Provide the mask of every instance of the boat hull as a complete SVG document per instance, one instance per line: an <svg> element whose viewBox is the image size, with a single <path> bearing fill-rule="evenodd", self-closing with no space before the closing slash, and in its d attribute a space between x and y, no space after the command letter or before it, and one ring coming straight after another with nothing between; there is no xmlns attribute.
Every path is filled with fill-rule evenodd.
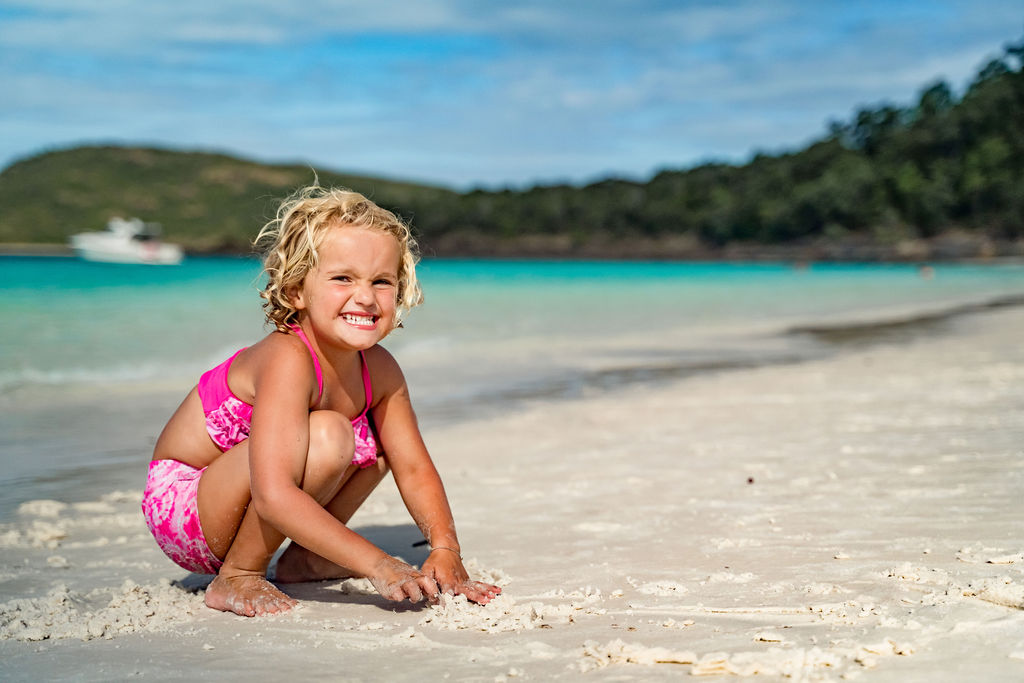
<svg viewBox="0 0 1024 683"><path fill-rule="evenodd" d="M95 247L76 247L73 243L72 248L76 255L83 259L96 262L159 265L178 265L183 259L183 254L181 250L173 245L161 245L156 249L141 248L129 249L118 249L101 246Z"/></svg>
<svg viewBox="0 0 1024 683"><path fill-rule="evenodd" d="M112 263L159 265L176 265L183 260L183 250L177 245L163 242L151 234L144 232L145 224L135 219L128 221L114 219L109 223L106 231L74 234L70 238L70 245L75 254L85 260Z"/></svg>

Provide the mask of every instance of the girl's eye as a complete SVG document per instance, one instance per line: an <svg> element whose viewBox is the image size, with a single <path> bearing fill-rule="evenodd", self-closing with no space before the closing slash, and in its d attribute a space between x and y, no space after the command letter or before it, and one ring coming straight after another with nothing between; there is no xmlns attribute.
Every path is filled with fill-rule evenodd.
<svg viewBox="0 0 1024 683"><path fill-rule="evenodd" d="M343 275L339 275L332 278L332 280L346 283L351 281L351 277Z"/></svg>
<svg viewBox="0 0 1024 683"><path fill-rule="evenodd" d="M393 282L389 280L385 279L379 279L374 282L375 285L382 286L393 286Z"/></svg>

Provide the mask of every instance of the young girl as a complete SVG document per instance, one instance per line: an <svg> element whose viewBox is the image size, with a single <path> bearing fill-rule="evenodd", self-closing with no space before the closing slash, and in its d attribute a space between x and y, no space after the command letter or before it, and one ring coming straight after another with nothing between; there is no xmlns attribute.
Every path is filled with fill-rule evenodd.
<svg viewBox="0 0 1024 683"><path fill-rule="evenodd" d="M206 590L205 603L213 608L250 616L287 611L297 603L270 583L265 576L272 556L286 537L292 541L276 563L276 581L282 583L362 576L387 600L436 601L439 592L457 593L483 605L501 591L499 587L469 580L443 486L420 435L402 371L390 353L378 345L422 299L415 272L415 245L406 224L357 193L313 186L288 199L256 239L273 241L263 261L268 281L262 293L267 320L278 329L203 375L172 417L156 443L142 505L147 522L163 552L186 570L217 575ZM391 556L346 526L349 519L390 469L409 512L432 547L420 571Z"/></svg>

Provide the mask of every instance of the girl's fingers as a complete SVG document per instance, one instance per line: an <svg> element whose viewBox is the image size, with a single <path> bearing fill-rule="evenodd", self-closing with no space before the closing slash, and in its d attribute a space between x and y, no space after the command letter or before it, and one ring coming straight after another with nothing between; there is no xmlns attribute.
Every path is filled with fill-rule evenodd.
<svg viewBox="0 0 1024 683"><path fill-rule="evenodd" d="M414 603L420 602L425 598L432 603L436 603L441 592L464 595L470 600L479 604L486 604L502 592L500 587L477 581L468 581L457 582L452 580L444 581L440 579L436 580L428 575L418 574L411 576L397 587L393 594L392 600L400 601L407 598Z"/></svg>
<svg viewBox="0 0 1024 683"><path fill-rule="evenodd" d="M418 583L411 579L402 585L402 590L409 600L414 603L419 602L423 599L423 594Z"/></svg>
<svg viewBox="0 0 1024 683"><path fill-rule="evenodd" d="M476 590L495 596L501 593L502 589L497 586L480 582L473 581L467 583L471 583Z"/></svg>
<svg viewBox="0 0 1024 683"><path fill-rule="evenodd" d="M438 589L437 585L431 578L422 575L405 581L400 587L396 599L400 601L407 598L413 603L421 602L424 598L433 603L437 601Z"/></svg>
<svg viewBox="0 0 1024 683"><path fill-rule="evenodd" d="M454 594L458 592L458 588L461 584L452 577L438 577L437 583L441 591L447 593Z"/></svg>
<svg viewBox="0 0 1024 683"><path fill-rule="evenodd" d="M436 602L439 591L437 583L430 576L421 576L418 580L419 587L424 595L428 598L431 603Z"/></svg>
<svg viewBox="0 0 1024 683"><path fill-rule="evenodd" d="M471 601L481 604L486 604L501 592L500 588L492 585L474 581L466 581L457 588L456 592L464 595Z"/></svg>

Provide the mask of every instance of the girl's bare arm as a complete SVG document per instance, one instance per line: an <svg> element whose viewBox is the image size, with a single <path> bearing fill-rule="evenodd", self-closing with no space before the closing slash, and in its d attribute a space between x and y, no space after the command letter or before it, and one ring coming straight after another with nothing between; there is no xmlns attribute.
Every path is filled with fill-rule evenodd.
<svg viewBox="0 0 1024 683"><path fill-rule="evenodd" d="M474 601L485 603L501 590L497 586L470 581L461 561L461 551L450 506L440 477L422 438L403 375L396 361L386 350L376 347L373 354L373 378L375 394L380 396L372 411L381 443L403 500L412 517L434 550L422 570L436 579L442 590L465 594Z"/></svg>
<svg viewBox="0 0 1024 683"><path fill-rule="evenodd" d="M274 345L259 357L254 383L255 398L250 439L250 462L252 503L261 518L304 547L337 564L369 578L384 596L393 599L431 597L438 591L433 582L389 555L343 524L300 488L309 442L309 407L317 392L315 375L307 350L301 345L284 336L267 341Z"/></svg>

